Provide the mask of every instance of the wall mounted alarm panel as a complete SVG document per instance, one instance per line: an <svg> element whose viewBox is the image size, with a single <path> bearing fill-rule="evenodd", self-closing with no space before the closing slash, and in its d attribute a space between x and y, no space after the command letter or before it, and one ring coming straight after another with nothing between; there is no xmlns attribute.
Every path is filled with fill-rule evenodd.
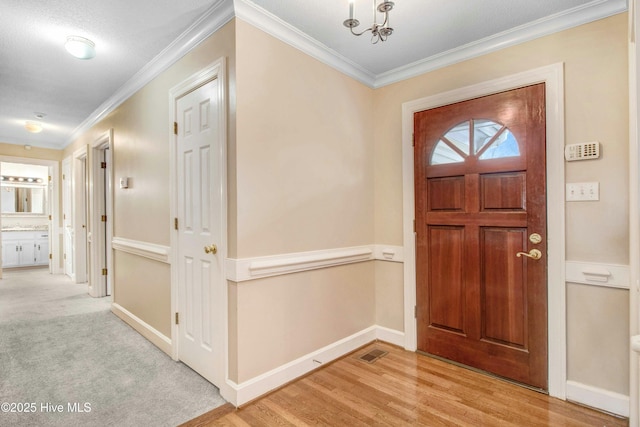
<svg viewBox="0 0 640 427"><path fill-rule="evenodd" d="M568 161L586 160L593 159L598 159L600 156L600 146L599 142L591 142L587 143L579 143L567 145L565 148L565 159Z"/></svg>

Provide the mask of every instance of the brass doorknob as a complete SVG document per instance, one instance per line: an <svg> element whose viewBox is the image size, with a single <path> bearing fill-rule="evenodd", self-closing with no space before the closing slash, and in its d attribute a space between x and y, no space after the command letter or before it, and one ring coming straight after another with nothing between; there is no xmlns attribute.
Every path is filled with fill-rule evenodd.
<svg viewBox="0 0 640 427"><path fill-rule="evenodd" d="M205 246L204 249L205 253L207 254L211 253L212 254L216 254L217 252L217 246L214 244L213 244L209 246Z"/></svg>
<svg viewBox="0 0 640 427"><path fill-rule="evenodd" d="M536 260L541 259L542 255L541 251L537 249L531 249L529 253L525 252L519 252L515 255L518 257L525 256L533 259Z"/></svg>

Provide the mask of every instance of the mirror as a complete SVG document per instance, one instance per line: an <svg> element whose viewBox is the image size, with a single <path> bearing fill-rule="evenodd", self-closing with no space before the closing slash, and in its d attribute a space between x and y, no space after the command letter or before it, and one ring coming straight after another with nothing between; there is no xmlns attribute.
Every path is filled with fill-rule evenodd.
<svg viewBox="0 0 640 427"><path fill-rule="evenodd" d="M2 196L1 202L2 204L2 214L21 213L39 214L43 216L46 212L46 195L45 188L33 186L29 187L11 186L2 186L1 190Z"/></svg>

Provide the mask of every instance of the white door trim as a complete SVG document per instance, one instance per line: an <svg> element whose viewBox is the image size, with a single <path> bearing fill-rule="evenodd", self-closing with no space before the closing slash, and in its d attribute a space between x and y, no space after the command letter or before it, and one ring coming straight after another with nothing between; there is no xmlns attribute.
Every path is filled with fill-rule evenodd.
<svg viewBox="0 0 640 427"><path fill-rule="evenodd" d="M220 174L221 190L221 240L218 246L219 256L226 260L227 256L227 153L226 145L227 139L226 60L221 58L178 84L169 91L170 124L171 130L176 119L176 105L177 99L199 87L215 79L219 79L218 92L218 101L221 106L218 119L221 144L218 169ZM179 301L177 261L178 257L178 234L174 227L173 219L178 217L177 160L177 136L171 131L170 142L170 177L171 219L170 254L171 266L171 336L172 350L171 354L174 360L179 360L178 335L178 330L174 320L174 314L178 311ZM226 276L224 263L222 263L219 281L223 284L219 304L211 310L217 314L214 331L214 336L219 342L222 347L219 360L215 360L218 382L217 386L222 394L227 400L232 400L229 394L234 392L228 384L228 317Z"/></svg>
<svg viewBox="0 0 640 427"><path fill-rule="evenodd" d="M47 166L51 177L52 189L52 197L48 201L48 208L51 216L49 232L49 241L51 257L49 265L50 274L63 274L63 269L60 264L61 259L60 248L61 229L59 225L60 224L59 191L60 162L53 160L47 160L31 158L6 156L0 156L0 162L17 163L29 164Z"/></svg>
<svg viewBox="0 0 640 427"><path fill-rule="evenodd" d="M68 156L62 160L62 188L63 238L63 272L75 282L75 270L73 244L74 233L73 224L73 161L72 157ZM66 227L68 223L71 227ZM68 267L70 263L70 269Z"/></svg>
<svg viewBox="0 0 640 427"><path fill-rule="evenodd" d="M110 129L97 138L92 145L89 193L90 215L90 253L91 263L89 279L89 292L92 297L106 297L113 272L111 249L113 214L112 209L112 162L107 162L105 181L104 185L97 185L102 181L99 176L101 167L101 158L98 153L107 149L113 149L113 129ZM106 226L106 236L101 236L101 233L96 233L101 222L101 213L103 206L107 217ZM109 271L104 285L101 281L103 265ZM100 286L95 285L100 282Z"/></svg>
<svg viewBox="0 0 640 427"><path fill-rule="evenodd" d="M640 78L640 47L637 33L639 29L640 11L637 0L630 0L629 5L629 129L629 229L630 290L629 294L630 314L630 327L631 343L629 373L630 380L629 389L629 426L636 427L640 426L640 371L639 367L640 359L632 344L640 338L640 287L640 163L639 132L638 125L640 118L640 110L639 106L640 92L639 84Z"/></svg>
<svg viewBox="0 0 640 427"><path fill-rule="evenodd" d="M547 184L548 288L548 383L550 396L566 399L566 306L565 261L564 164L564 65L559 63L551 65L415 100L403 104L402 144L403 158L403 207L404 277L405 348L414 352L417 348L417 328L414 310L416 303L416 284L415 235L412 224L415 218L413 132L413 117L415 112L538 83L546 83L546 116L547 148L546 152Z"/></svg>
<svg viewBox="0 0 640 427"><path fill-rule="evenodd" d="M88 243L87 239L88 225L88 200L87 193L88 181L87 146L85 145L75 151L72 156L73 160L72 167L72 208L74 236L74 248L73 257L75 280L76 283L87 283L89 274L88 267Z"/></svg>

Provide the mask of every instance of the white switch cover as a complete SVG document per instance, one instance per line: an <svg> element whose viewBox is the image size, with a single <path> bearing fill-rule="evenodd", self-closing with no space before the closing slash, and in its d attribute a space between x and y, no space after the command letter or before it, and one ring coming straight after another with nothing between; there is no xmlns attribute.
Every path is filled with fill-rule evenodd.
<svg viewBox="0 0 640 427"><path fill-rule="evenodd" d="M586 183L570 183L566 184L566 201L599 201L599 182L588 182Z"/></svg>

